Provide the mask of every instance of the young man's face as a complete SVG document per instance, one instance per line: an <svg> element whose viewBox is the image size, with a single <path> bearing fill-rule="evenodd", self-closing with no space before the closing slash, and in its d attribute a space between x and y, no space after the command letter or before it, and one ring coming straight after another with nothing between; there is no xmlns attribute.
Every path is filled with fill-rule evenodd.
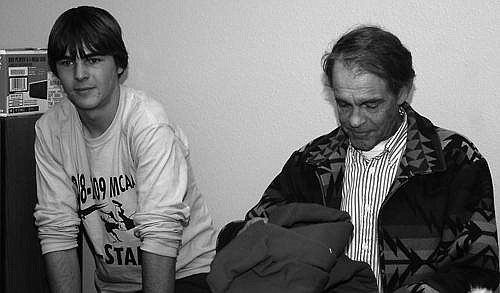
<svg viewBox="0 0 500 293"><path fill-rule="evenodd" d="M399 114L399 107L406 99L406 95L395 96L388 89L385 81L374 74L356 71L356 68L352 69L345 67L342 62L336 61L332 70L332 85L336 101L339 121L341 126L348 136L353 147L360 150L370 150L380 142L390 137L395 133L401 122L401 117Z"/></svg>
<svg viewBox="0 0 500 293"><path fill-rule="evenodd" d="M93 54L85 48L85 52L79 52L75 58L70 57L69 52L66 53L66 58L60 60L56 63L57 73L70 100L80 112L88 112L105 109L111 102L119 99L119 76L124 70L117 66L113 57L108 55L97 55Z"/></svg>

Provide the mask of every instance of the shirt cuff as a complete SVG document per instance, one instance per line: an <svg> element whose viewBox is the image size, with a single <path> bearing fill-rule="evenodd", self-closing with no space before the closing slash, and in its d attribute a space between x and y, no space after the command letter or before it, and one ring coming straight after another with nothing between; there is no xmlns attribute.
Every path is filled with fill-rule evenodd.
<svg viewBox="0 0 500 293"><path fill-rule="evenodd" d="M171 257L176 258L178 254L179 248L182 240L170 240L168 241L156 239L144 239L141 246L141 250L151 253L163 256Z"/></svg>
<svg viewBox="0 0 500 293"><path fill-rule="evenodd" d="M78 247L77 239L79 230L78 226L70 226L63 229L55 230L39 228L39 235L40 243L42 254L46 254L50 252L67 250Z"/></svg>

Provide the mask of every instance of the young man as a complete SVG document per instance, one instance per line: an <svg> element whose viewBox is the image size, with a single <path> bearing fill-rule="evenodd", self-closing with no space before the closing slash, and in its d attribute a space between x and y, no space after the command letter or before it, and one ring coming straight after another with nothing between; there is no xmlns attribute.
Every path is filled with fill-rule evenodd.
<svg viewBox="0 0 500 293"><path fill-rule="evenodd" d="M206 207L195 183L189 160L189 151L185 135L169 121L160 103L137 91L120 85L119 79L128 66L128 56L117 21L106 10L83 6L67 10L56 21L49 36L48 57L50 68L60 79L68 98L41 117L37 123L35 149L37 168L37 185L38 201L34 214L52 292L81 292L80 269L76 249L80 226L89 240L96 264L95 283L98 292L207 292L205 277L214 255L215 231Z"/></svg>
<svg viewBox="0 0 500 293"><path fill-rule="evenodd" d="M314 140L293 154L278 175L266 190L261 200L247 215L247 224L236 223L229 225L221 232L220 243L226 243L241 227L246 228L277 207L292 202L316 203L349 212L354 228L353 236L344 253L351 259L368 263L374 271L380 292L467 292L474 287L494 289L498 286L498 249L491 176L486 160L469 140L459 134L436 126L413 110L407 102L413 86L414 73L411 54L394 35L378 27L361 26L342 36L324 58L323 68L333 95L340 127Z"/></svg>

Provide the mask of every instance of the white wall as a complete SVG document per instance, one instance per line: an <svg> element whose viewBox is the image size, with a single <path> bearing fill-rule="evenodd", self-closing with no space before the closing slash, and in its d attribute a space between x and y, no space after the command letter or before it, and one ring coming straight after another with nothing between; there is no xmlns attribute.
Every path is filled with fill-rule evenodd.
<svg viewBox="0 0 500 293"><path fill-rule="evenodd" d="M439 125L459 131L471 139L489 160L496 191L500 185L500 117L497 112L500 107L500 2L496 0L382 1L285 0L281 1L265 0L241 1L231 0L135 1L79 1L57 0L48 1L4 0L0 3L0 47L44 47L51 26L58 15L66 9L83 3L100 6L109 10L121 23L130 56L129 74L125 84L148 92L162 101L172 119L182 127L190 139L193 162L200 186L205 195L218 227L231 220L240 218L256 202L267 185L278 172L292 151L311 139L336 127L333 110L325 100L322 87L320 58L338 36L354 25L364 23L378 24L395 33L413 54L416 73L416 90L412 105Z"/></svg>

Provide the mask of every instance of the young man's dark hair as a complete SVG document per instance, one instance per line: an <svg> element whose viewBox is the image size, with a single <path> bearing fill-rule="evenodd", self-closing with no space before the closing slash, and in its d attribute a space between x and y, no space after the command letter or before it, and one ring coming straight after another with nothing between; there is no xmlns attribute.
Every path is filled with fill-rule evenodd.
<svg viewBox="0 0 500 293"><path fill-rule="evenodd" d="M85 48L93 54L100 55L108 55L113 56L117 66L125 70L128 65L128 54L122 38L122 32L119 24L111 14L105 10L100 8L87 6L82 6L70 9L61 14L54 24L49 36L48 47L48 61L51 71L58 75L56 65L57 61L67 57L66 52L74 60L78 54L84 54Z"/></svg>
<svg viewBox="0 0 500 293"><path fill-rule="evenodd" d="M385 80L390 91L397 96L403 87L411 87L415 73L412 66L412 57L410 52L405 48L397 37L391 33L375 26L360 26L342 36L333 47L331 52L323 55L323 71L327 75L329 84L331 87L332 79L332 70L333 66L337 60L350 69L355 69L360 71L360 73L372 73Z"/></svg>

